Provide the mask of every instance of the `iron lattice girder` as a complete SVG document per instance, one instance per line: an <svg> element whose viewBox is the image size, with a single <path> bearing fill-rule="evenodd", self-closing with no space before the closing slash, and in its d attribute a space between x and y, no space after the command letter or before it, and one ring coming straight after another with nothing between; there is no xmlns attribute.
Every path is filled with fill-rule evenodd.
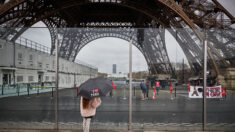
<svg viewBox="0 0 235 132"><path fill-rule="evenodd" d="M60 53L59 51L60 56L66 59L71 60L75 60L75 58L77 54L84 46L90 42L99 38L108 37L115 37L129 41L133 35L133 43L143 54L153 74L154 73L166 73L170 74L173 72L172 69L168 55L166 50L165 41L165 34L164 29L142 29L144 30L144 34L142 34L143 41L141 43L137 40L138 28L137 30L133 29L124 29L126 28L121 29L115 28L116 29L106 28L107 29L102 28L102 29L87 28L79 29L67 28L59 31L58 32L61 39L60 46ZM76 39L73 39L78 41L73 41L69 38L74 38Z"/></svg>
<svg viewBox="0 0 235 132"><path fill-rule="evenodd" d="M207 0L189 0L180 3L184 11L189 17L191 19L192 19L195 24L202 28L224 28L229 29L231 28L230 25L235 22L235 20L233 16L216 0L209 1ZM227 20L223 18L223 16L228 16Z"/></svg>
<svg viewBox="0 0 235 132"><path fill-rule="evenodd" d="M216 48L216 51L220 53L222 56L224 58L229 61L230 64L234 65L235 63L233 58L235 58L235 47L234 42L235 44L235 35L234 37L235 31L233 30L208 30L208 38L210 42L211 42L213 47ZM220 58L217 58L216 62L220 61Z"/></svg>
<svg viewBox="0 0 235 132"><path fill-rule="evenodd" d="M142 47L147 49L143 51L147 52L145 53L149 55L152 60L152 66L155 67L156 67L157 64L159 68L155 69L157 71L152 71L152 73L162 73L163 70L164 72L169 74L173 72L173 70L171 64L170 62L169 64L169 59L168 54L166 49L165 38L165 29L155 29L149 28L151 29L145 29L144 41L142 42L144 43Z"/></svg>
<svg viewBox="0 0 235 132"><path fill-rule="evenodd" d="M131 0L118 0L114 1L110 0L103 1L95 0L84 0L80 1L72 0L68 1L58 0L40 0L36 1L20 0L11 0L8 2L3 2L0 6L0 21L1 27L17 27L10 30L0 32L0 37L7 40L15 41L27 28L32 26L35 23L41 20L48 26L50 26L49 32L50 31L52 39L52 47L51 54L54 50L55 31L54 27L136 27L140 26L147 27L157 26L161 25L165 27L187 27L194 28L198 27L203 28L231 28L231 24L234 23L234 17L228 12L215 0L210 1L204 0L185 0L180 2L172 0L150 0L144 2L140 0L133 1ZM221 59L224 53L217 52L214 47L210 47L212 60ZM182 41L191 42L196 39L195 35L186 32L180 36L183 36ZM188 58L194 58L198 56L196 49L190 49L191 50L184 50L186 55L192 54ZM231 55L234 51L234 48L226 48L226 50L221 48L221 52L228 51ZM193 61L195 67L200 65L200 58ZM71 53L62 54L67 58L71 58L67 56L78 54L75 52ZM230 38L226 43L234 44L233 38ZM196 33L199 39L202 41L201 33ZM228 16L228 20L224 20L224 16ZM70 47L64 47L71 50L74 46ZM192 37L191 40L185 37L186 36ZM219 47L218 43L212 45ZM155 26L151 23L155 21ZM187 49L186 47L182 47L182 49ZM222 63L226 63L223 59ZM79 51L78 47L75 48ZM187 46L192 47L196 46ZM67 13L72 12L74 13Z"/></svg>
<svg viewBox="0 0 235 132"><path fill-rule="evenodd" d="M191 32L186 30L193 30L191 29L175 29L171 28L173 29L168 29L169 32L174 36L176 40L179 44L187 58L189 64L192 70L196 71L200 71L202 68L202 61L203 57L202 48L201 50L202 46L200 44L200 40L197 44L195 40L191 39L190 33Z"/></svg>

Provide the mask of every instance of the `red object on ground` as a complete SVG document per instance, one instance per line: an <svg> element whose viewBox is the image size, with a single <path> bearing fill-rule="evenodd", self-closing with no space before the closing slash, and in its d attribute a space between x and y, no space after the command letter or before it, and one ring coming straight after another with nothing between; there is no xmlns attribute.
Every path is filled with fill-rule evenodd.
<svg viewBox="0 0 235 132"><path fill-rule="evenodd" d="M116 87L114 83L112 81L112 84L115 91L116 89Z"/></svg>
<svg viewBox="0 0 235 132"><path fill-rule="evenodd" d="M77 87L77 95L79 91L79 87Z"/></svg>
<svg viewBox="0 0 235 132"><path fill-rule="evenodd" d="M222 88L222 96L228 95L227 94L226 89L224 88Z"/></svg>
<svg viewBox="0 0 235 132"><path fill-rule="evenodd" d="M190 81L188 84L189 88L189 93L190 91Z"/></svg>
<svg viewBox="0 0 235 132"><path fill-rule="evenodd" d="M173 92L173 86L171 81L170 93L172 94Z"/></svg>
<svg viewBox="0 0 235 132"><path fill-rule="evenodd" d="M154 91L152 99L155 100L157 99L156 94L156 87L154 87Z"/></svg>

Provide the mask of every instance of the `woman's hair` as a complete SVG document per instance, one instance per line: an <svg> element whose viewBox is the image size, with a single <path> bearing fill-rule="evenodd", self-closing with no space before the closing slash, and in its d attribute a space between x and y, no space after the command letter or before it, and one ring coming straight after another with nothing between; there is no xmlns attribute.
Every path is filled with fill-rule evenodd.
<svg viewBox="0 0 235 132"><path fill-rule="evenodd" d="M89 107L89 103L91 99L87 99L83 97L82 100L83 105L83 109L87 109Z"/></svg>

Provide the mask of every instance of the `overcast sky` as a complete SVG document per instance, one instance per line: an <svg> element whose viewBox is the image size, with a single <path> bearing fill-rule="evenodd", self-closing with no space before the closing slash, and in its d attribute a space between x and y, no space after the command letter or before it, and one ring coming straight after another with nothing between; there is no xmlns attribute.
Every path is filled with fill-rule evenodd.
<svg viewBox="0 0 235 132"><path fill-rule="evenodd" d="M126 41L121 39L106 37L108 38L103 38L95 40L85 46L78 54L77 59L92 65L98 67L99 72L111 73L112 71L112 64L117 64L117 72L128 73L129 69L129 42ZM49 47L51 47L51 43L50 34L48 30L45 25L41 22L37 23L32 27L45 27L43 28L33 28L23 33L22 36L35 41ZM170 60L174 62L182 62L183 58L185 58L185 56L182 51L180 47L175 40L174 37L171 36L169 32L166 32L166 42L167 50ZM133 47L133 71L147 71L147 64L144 57L140 51L134 46ZM235 13L235 0L219 0L223 6L227 8L234 16Z"/></svg>

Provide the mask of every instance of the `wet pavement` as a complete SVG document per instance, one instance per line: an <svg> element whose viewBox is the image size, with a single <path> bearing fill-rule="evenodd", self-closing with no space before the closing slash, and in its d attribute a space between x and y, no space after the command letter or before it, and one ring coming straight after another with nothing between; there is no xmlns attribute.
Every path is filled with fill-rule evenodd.
<svg viewBox="0 0 235 132"><path fill-rule="evenodd" d="M202 130L202 99L189 99L187 93L187 89L183 90L178 90L176 96L170 94L168 90L161 90L156 100L151 100L152 90L149 91L149 99L142 101L140 97L141 93L139 89L135 87L135 91L133 88L133 108L133 129L145 131L146 130ZM0 128L15 129L13 128L28 129L54 129L54 100L51 96L51 93L43 93L38 96L34 95L30 95L30 97L24 96L4 98L0 99ZM109 96L102 98L102 105L97 110L96 116L92 119L91 128L94 130L128 130L129 116L129 96L128 89L119 88L118 90L113 92L113 97ZM208 130L235 130L235 94L233 92L224 99L207 99L207 114ZM62 129L78 130L82 129L82 118L80 114L80 97L76 97L76 89L68 89L59 91L59 128ZM125 96L128 99L124 99Z"/></svg>

